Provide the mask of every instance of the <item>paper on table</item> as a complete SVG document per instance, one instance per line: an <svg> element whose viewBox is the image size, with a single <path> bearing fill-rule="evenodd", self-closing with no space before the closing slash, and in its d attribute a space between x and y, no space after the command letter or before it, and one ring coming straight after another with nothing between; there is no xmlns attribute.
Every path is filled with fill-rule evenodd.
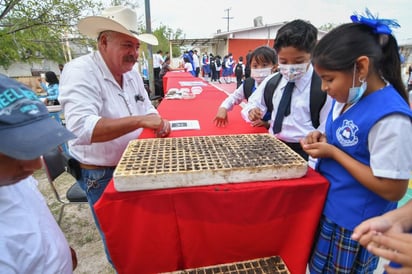
<svg viewBox="0 0 412 274"><path fill-rule="evenodd" d="M206 86L207 84L201 81L179 81L179 84L182 86Z"/></svg>
<svg viewBox="0 0 412 274"><path fill-rule="evenodd" d="M198 130L200 129L200 125L198 120L175 120L171 121L168 122L170 122L171 130L194 130L192 129Z"/></svg>

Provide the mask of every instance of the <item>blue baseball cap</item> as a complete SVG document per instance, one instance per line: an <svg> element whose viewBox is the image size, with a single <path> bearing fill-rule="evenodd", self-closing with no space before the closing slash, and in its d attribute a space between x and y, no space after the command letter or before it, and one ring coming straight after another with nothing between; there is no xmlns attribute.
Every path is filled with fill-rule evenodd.
<svg viewBox="0 0 412 274"><path fill-rule="evenodd" d="M69 140L75 138L75 135L68 130L54 119L50 117L47 108L42 101L39 100L35 93L23 84L4 75L0 74L0 153L4 154L12 158L22 160L30 160L35 159L47 152Z"/></svg>

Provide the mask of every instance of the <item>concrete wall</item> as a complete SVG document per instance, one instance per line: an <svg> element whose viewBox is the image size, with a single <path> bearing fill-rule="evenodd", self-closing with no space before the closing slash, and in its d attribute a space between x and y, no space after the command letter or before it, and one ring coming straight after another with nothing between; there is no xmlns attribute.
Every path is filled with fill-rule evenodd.
<svg viewBox="0 0 412 274"><path fill-rule="evenodd" d="M57 74L55 75L60 75L60 71L58 65L59 64L52 61L50 61L44 60L43 62L39 63L15 63L11 65L8 69L6 69L0 66L0 73L4 74L10 77L19 77L38 76L40 72L51 71L55 72Z"/></svg>

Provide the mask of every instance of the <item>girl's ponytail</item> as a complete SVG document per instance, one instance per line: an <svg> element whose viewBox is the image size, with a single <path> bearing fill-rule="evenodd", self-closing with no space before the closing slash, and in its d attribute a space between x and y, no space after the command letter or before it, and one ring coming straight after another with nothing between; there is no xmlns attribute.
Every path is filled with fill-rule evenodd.
<svg viewBox="0 0 412 274"><path fill-rule="evenodd" d="M379 66L383 77L392 84L405 101L409 104L409 100L407 92L401 76L401 62L398 45L396 39L392 35L388 35L384 34L379 36L379 42L382 48L382 57L381 62Z"/></svg>

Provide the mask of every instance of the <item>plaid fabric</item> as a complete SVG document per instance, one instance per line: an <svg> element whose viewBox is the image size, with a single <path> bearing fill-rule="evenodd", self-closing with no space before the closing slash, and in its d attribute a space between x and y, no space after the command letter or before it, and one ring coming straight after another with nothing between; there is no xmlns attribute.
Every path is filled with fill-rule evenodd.
<svg viewBox="0 0 412 274"><path fill-rule="evenodd" d="M357 242L350 238L352 231L340 227L323 216L320 222L320 225L318 237L315 243L314 250L309 265L310 273L360 273L373 273L377 266L379 258L370 253Z"/></svg>

